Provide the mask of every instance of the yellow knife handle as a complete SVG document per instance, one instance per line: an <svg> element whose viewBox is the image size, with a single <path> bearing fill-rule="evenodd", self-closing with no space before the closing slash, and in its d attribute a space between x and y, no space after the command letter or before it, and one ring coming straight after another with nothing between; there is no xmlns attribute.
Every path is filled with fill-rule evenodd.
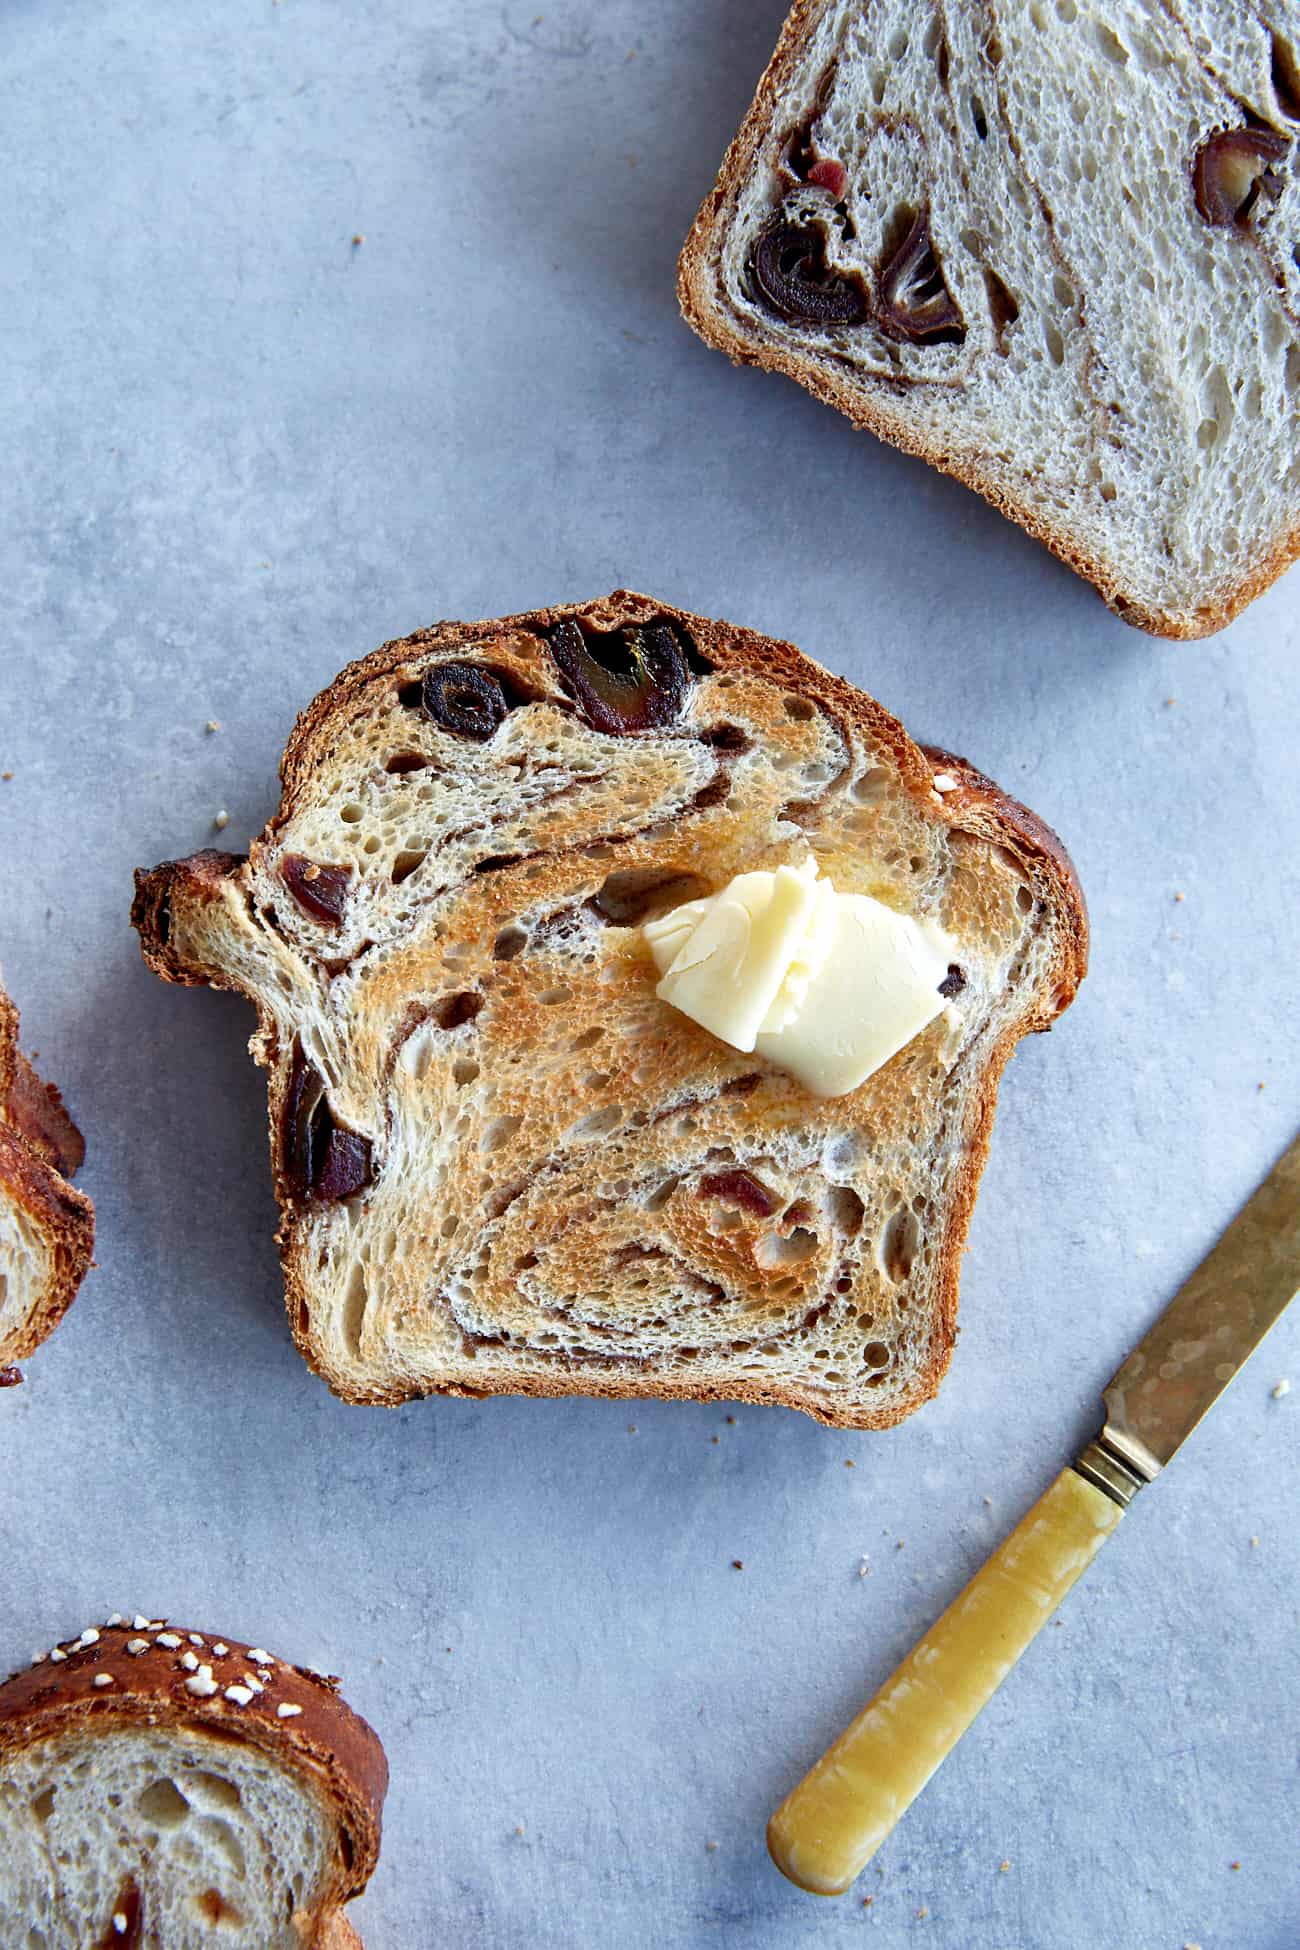
<svg viewBox="0 0 1300 1950"><path fill-rule="evenodd" d="M1092 1560L1123 1514L1121 1505L1067 1467L837 1741L780 1805L767 1827L768 1848L778 1869L802 1888L821 1895L838 1895L848 1888Z"/></svg>

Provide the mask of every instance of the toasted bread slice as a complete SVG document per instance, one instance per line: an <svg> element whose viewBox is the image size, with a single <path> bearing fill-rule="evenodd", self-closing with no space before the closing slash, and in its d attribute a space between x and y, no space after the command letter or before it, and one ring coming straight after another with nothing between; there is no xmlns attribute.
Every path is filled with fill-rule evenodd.
<svg viewBox="0 0 1300 1950"><path fill-rule="evenodd" d="M84 1143L53 1085L44 1084L18 1049L19 1011L0 987L0 1385L11 1385L22 1378L12 1364L30 1354L48 1335L69 1307L92 1260L94 1239L94 1208L89 1198L68 1182L84 1160Z"/></svg>
<svg viewBox="0 0 1300 1950"><path fill-rule="evenodd" d="M1031 0L1011 8L974 0L916 6L896 0L799 0L680 257L679 297L691 326L734 360L782 370L865 428L965 481L1089 579L1124 619L1163 636L1198 637L1221 628L1296 557L1300 542L1300 6L1285 0L1259 11L1198 0L1178 8L1139 0Z"/></svg>
<svg viewBox="0 0 1300 1950"><path fill-rule="evenodd" d="M89 1630L48 1652L0 1686L0 1942L21 1950L199 1950L215 1943L232 1950L360 1950L340 1907L364 1887L377 1861L388 1767L377 1735L338 1697L337 1684L250 1647L139 1617Z"/></svg>
<svg viewBox="0 0 1300 1950"><path fill-rule="evenodd" d="M391 1403L425 1392L725 1398L794 1405L832 1424L887 1426L935 1392L954 1343L958 1267L1003 1067L1020 1035L1049 1025L1072 998L1086 962L1086 915L1074 871L1055 836L962 760L920 750L880 705L785 644L620 591L600 602L420 632L350 667L301 717L282 761L283 804L247 859L207 852L139 875L133 917L148 962L168 980L242 989L260 1013L252 1052L269 1070L271 1148L289 1316L305 1357L346 1400ZM661 1001L640 924L745 869L797 862L811 852L839 891L866 893L945 926L961 946L955 998L940 1018L852 1094L818 1101L773 1065L723 1044Z"/></svg>

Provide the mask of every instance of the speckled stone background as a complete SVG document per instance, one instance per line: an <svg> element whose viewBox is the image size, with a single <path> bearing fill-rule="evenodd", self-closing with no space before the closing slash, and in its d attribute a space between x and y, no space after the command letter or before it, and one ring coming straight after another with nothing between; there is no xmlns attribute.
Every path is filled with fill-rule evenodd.
<svg viewBox="0 0 1300 1950"><path fill-rule="evenodd" d="M1300 1362L1300 1312L1284 1323L1173 1469L1147 1496L849 1898L822 1903L784 1884L763 1852L766 1813L1087 1434L1111 1368L1295 1132L1299 1087L1295 731L1300 583L1293 573L1219 639L1179 649L1133 634L1045 553L956 485L881 447L781 378L733 370L684 329L672 295L675 253L776 37L781 0L474 0L4 0L0 8L0 425L0 946L27 1033L85 1126L101 1260L71 1316L0 1406L0 1666L117 1608L167 1612L333 1668L387 1742L393 1773L384 1861L357 1915L369 1947L933 1945L942 1950L1290 1950L1300 1942L1300 1396L1270 1393ZM966 752L1060 828L1090 890L1094 970L1073 1012L1011 1064L965 1272L961 1340L942 1398L887 1437L843 1436L778 1410L509 1401L346 1409L298 1361L281 1312L259 1080L242 1053L251 1019L236 999L166 989L143 971L127 923L131 868L205 844L222 807L240 844L275 806L275 763L295 712L349 658L423 623L593 595L625 583L789 637L876 692L920 734Z"/></svg>

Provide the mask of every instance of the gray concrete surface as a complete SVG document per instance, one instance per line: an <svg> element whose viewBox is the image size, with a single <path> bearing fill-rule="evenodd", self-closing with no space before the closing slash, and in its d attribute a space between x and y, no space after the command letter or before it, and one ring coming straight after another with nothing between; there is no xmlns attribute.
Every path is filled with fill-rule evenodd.
<svg viewBox="0 0 1300 1950"><path fill-rule="evenodd" d="M873 443L782 379L732 370L679 323L672 291L675 252L776 35L781 1L405 0L4 0L0 10L4 247L0 255L0 768L0 951L27 1030L86 1128L102 1262L69 1319L0 1408L0 1666L114 1608L167 1611L330 1666L386 1738L394 1774L383 1863L359 1914L369 1947L933 1945L950 1950L1286 1950L1300 1944L1300 1399L1269 1392L1300 1360L1300 1315L1288 1321L1115 1541L848 1899L822 1904L786 1886L763 1854L766 1812L1087 1433L1111 1367L1294 1133L1299 1092L1295 717L1300 581L1290 576L1216 641L1177 648L1134 635L1049 556L955 485ZM141 968L126 922L131 868L205 844L220 807L242 841L275 805L275 763L294 712L351 656L436 617L490 615L627 584L790 637L876 692L919 733L965 751L1059 827L1078 861L1095 917L1095 969L1074 1011L1012 1064L965 1272L961 1343L941 1399L889 1437L845 1437L776 1410L497 1401L362 1411L338 1405L294 1355L280 1308L259 1079L242 1054L250 1020L236 1000L164 989Z"/></svg>

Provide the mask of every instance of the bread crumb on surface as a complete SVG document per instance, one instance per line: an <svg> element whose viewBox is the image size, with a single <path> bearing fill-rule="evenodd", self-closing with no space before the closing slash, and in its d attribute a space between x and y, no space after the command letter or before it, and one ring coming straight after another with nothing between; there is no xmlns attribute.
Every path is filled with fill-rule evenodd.
<svg viewBox="0 0 1300 1950"><path fill-rule="evenodd" d="M1185 902L1186 896L1184 891L1175 891L1173 898L1176 904Z"/></svg>
<svg viewBox="0 0 1300 1950"><path fill-rule="evenodd" d="M719 1847L719 1843L715 1840L710 1840L706 1842L706 1850L709 1852L716 1852Z"/></svg>
<svg viewBox="0 0 1300 1950"><path fill-rule="evenodd" d="M352 248L358 248L365 243L365 233L353 233L351 240Z"/></svg>
<svg viewBox="0 0 1300 1950"><path fill-rule="evenodd" d="M916 1920L925 1920L929 1915L929 1911L927 1906L920 1906L916 1912Z"/></svg>
<svg viewBox="0 0 1300 1950"><path fill-rule="evenodd" d="M216 733L222 728L221 721L215 719L211 719L205 722L205 733L209 735Z"/></svg>
<svg viewBox="0 0 1300 1950"><path fill-rule="evenodd" d="M1242 1866L1240 1860L1234 1859L1228 1865L1230 1870L1235 1872L1240 1870Z"/></svg>
<svg viewBox="0 0 1300 1950"><path fill-rule="evenodd" d="M999 1865L999 1873L1006 1873L1010 1871L1012 1865L1009 1859L1003 1859Z"/></svg>
<svg viewBox="0 0 1300 1950"><path fill-rule="evenodd" d="M213 825L217 831L222 831L229 825L229 814L225 809L221 809L214 815Z"/></svg>
<svg viewBox="0 0 1300 1950"><path fill-rule="evenodd" d="M1259 1545L1260 1540L1258 1535L1251 1535L1249 1539L1249 1545L1251 1549L1257 1549Z"/></svg>
<svg viewBox="0 0 1300 1950"><path fill-rule="evenodd" d="M14 776L14 772L11 770L5 770L0 776L6 781L11 781Z"/></svg>
<svg viewBox="0 0 1300 1950"><path fill-rule="evenodd" d="M1289 1379L1283 1378L1276 1383L1271 1392L1272 1399L1281 1400L1291 1392L1291 1383Z"/></svg>
<svg viewBox="0 0 1300 1950"><path fill-rule="evenodd" d="M731 1561L733 1569L737 1571L743 1570L743 1560L738 1558Z"/></svg>

